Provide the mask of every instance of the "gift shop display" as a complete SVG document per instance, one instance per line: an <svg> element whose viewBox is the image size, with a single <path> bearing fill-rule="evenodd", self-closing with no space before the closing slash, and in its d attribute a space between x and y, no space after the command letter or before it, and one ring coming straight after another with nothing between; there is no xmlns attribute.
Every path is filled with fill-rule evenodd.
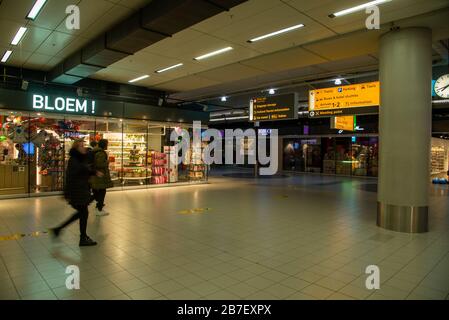
<svg viewBox="0 0 449 320"><path fill-rule="evenodd" d="M152 184L163 184L168 183L168 166L167 155L164 153L153 151L151 152L152 162Z"/></svg>
<svg viewBox="0 0 449 320"><path fill-rule="evenodd" d="M202 153L207 144L203 143L199 143L197 144L191 144L191 147L187 154L188 172L188 178L191 180L200 180L205 179L206 175L206 171L207 167L203 160Z"/></svg>
<svg viewBox="0 0 449 320"><path fill-rule="evenodd" d="M166 155L167 161L167 165L166 166L167 168L168 180L171 184L172 183L178 182L179 178L179 171L177 159L177 146L164 146L164 152Z"/></svg>

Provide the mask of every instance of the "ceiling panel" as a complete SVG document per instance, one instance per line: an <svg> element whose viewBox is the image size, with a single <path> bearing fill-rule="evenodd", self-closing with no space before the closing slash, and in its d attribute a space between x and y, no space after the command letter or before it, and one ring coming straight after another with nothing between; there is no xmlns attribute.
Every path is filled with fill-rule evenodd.
<svg viewBox="0 0 449 320"><path fill-rule="evenodd" d="M142 51L166 56L176 58L176 51L178 50L173 50L173 48L181 48L185 45L194 40L200 37L204 34L191 28L189 28L175 34L171 37L166 38L142 50Z"/></svg>
<svg viewBox="0 0 449 320"><path fill-rule="evenodd" d="M208 68L213 68L233 63L252 58L259 56L259 53L253 50L251 50L243 46L239 46L233 45L234 49L228 52L207 59L194 62L199 65L204 66ZM197 50L193 53L189 53L189 57L193 57L197 56L223 48L227 46L226 44L219 46L204 46L209 49L203 50Z"/></svg>
<svg viewBox="0 0 449 320"><path fill-rule="evenodd" d="M247 78L256 76L267 73L266 72L238 63L233 64L217 68L200 73L201 77L211 79L220 82L234 81L234 80Z"/></svg>
<svg viewBox="0 0 449 320"><path fill-rule="evenodd" d="M93 25L97 27L101 27L101 25L97 23L99 16L103 15L107 15L109 10L113 8L114 4L108 1L104 0L93 0L95 1L84 0L79 3L80 15L80 30L71 30L67 29L65 19L60 23L56 29L58 31L76 35L80 34L86 29Z"/></svg>
<svg viewBox="0 0 449 320"><path fill-rule="evenodd" d="M250 0L230 9L230 11L221 13L211 18L196 24L193 28L204 33L212 34L218 30L223 28L234 23L238 23L244 20L247 21L253 16L259 13L268 11L277 6L283 5L280 0Z"/></svg>
<svg viewBox="0 0 449 320"><path fill-rule="evenodd" d="M20 23L24 21L26 16L31 9L33 5L35 0L4 0L0 2L0 20L6 19L15 21Z"/></svg>
<svg viewBox="0 0 449 320"><path fill-rule="evenodd" d="M113 1L121 6L126 7L130 9L136 10L144 7L150 3L152 1L150 0L115 0L117 1Z"/></svg>
<svg viewBox="0 0 449 320"><path fill-rule="evenodd" d="M176 61L193 62L202 66L206 66L210 68L227 64L256 56L260 53L241 45L236 45L230 42L207 35L201 34L196 34L196 30L191 33L191 39L177 46L170 44L170 40L177 41L174 39L166 39L160 42L165 42L165 44L161 44L157 50L148 50L145 52L155 52L159 55L174 59ZM200 61L195 61L194 58L226 47L230 46L234 48L234 50ZM178 49L176 50L166 48L165 50L161 48L162 46L175 47Z"/></svg>
<svg viewBox="0 0 449 320"><path fill-rule="evenodd" d="M32 51L28 51L19 49L15 50L14 50L8 61L8 65L19 66L30 57L33 53ZM9 48L7 47L1 46L5 49L3 49L1 54L3 54Z"/></svg>
<svg viewBox="0 0 449 320"><path fill-rule="evenodd" d="M217 84L218 82L210 79L206 79L202 77L195 75L191 75L186 77L181 78L165 83L155 86L156 89L171 91L184 91L193 90L198 88L211 86Z"/></svg>
<svg viewBox="0 0 449 320"><path fill-rule="evenodd" d="M342 36L329 40L325 40L320 42L307 45L304 46L306 49L329 60L336 60L373 53L378 52L378 46L379 38L382 33L380 30L369 30Z"/></svg>
<svg viewBox="0 0 449 320"><path fill-rule="evenodd" d="M261 12L250 17L252 18L237 21L213 32L213 35L219 38L225 39L237 43L244 43L248 40L277 30L301 23L305 23L305 16L292 9L288 6L280 2L279 4L269 10ZM290 32L293 33L300 34L302 30L298 29ZM283 35L278 36L283 38Z"/></svg>
<svg viewBox="0 0 449 320"><path fill-rule="evenodd" d="M30 24L38 27L45 28L53 30L63 21L65 21L66 15L66 10L67 6L72 5L77 5L82 1L78 0L48 0L44 7L35 20L29 22ZM82 11L80 14L83 15Z"/></svg>
<svg viewBox="0 0 449 320"><path fill-rule="evenodd" d="M161 56L144 52L140 52L133 55L127 57L111 65L111 67L114 67L128 70L138 72L142 74L149 74L153 73L157 70L165 67L179 63L179 60Z"/></svg>
<svg viewBox="0 0 449 320"><path fill-rule="evenodd" d="M85 45L88 43L89 39L86 39L82 37L79 37L73 36L69 42L68 41L67 45L60 50L56 52L54 52L54 55L59 57L63 57L65 58L69 56L73 53L80 49Z"/></svg>
<svg viewBox="0 0 449 320"><path fill-rule="evenodd" d="M51 35L52 31L47 29L40 28L32 26L29 26L27 31L25 35L20 44L21 47L26 50L34 52L41 44L43 42Z"/></svg>
<svg viewBox="0 0 449 320"><path fill-rule="evenodd" d="M449 6L444 9L414 18L405 20L396 24L402 28L409 27L413 27L417 25L427 27L432 29L432 34L434 41L449 39L449 25L448 21L449 17Z"/></svg>
<svg viewBox="0 0 449 320"><path fill-rule="evenodd" d="M374 56L365 55L367 56L360 56L354 57L347 59L332 61L320 64L319 66L321 70L335 72L343 70L347 70L352 68L356 68L368 66L374 66L378 64L378 59Z"/></svg>
<svg viewBox="0 0 449 320"><path fill-rule="evenodd" d="M97 18L95 19L95 23L84 27L81 31L80 35L86 38L92 39L95 38L112 27L119 21L124 19L132 14L133 10L122 6L116 5L106 12L97 12Z"/></svg>
<svg viewBox="0 0 449 320"><path fill-rule="evenodd" d="M289 4L311 17L320 23L341 34L366 28L365 24L368 14L363 11L335 18L330 18L329 14L358 5L368 1L353 0L325 1L325 5L312 5L309 0L291 0ZM381 22L382 24L439 9L449 5L449 1L445 0L396 0L379 5ZM322 1L316 1L318 4Z"/></svg>
<svg viewBox="0 0 449 320"><path fill-rule="evenodd" d="M11 20L4 19L0 19L0 45L7 46L9 46L15 35L19 29L22 25L21 24ZM25 33L24 39L23 37L22 41L28 37Z"/></svg>
<svg viewBox="0 0 449 320"><path fill-rule="evenodd" d="M50 55L54 55L63 49L72 41L77 37L64 33L55 31L51 33L51 34L40 46L36 51L38 53Z"/></svg>
<svg viewBox="0 0 449 320"><path fill-rule="evenodd" d="M25 64L22 66L25 68L32 69L47 70L47 64L52 58L52 56L37 53L33 53L27 60Z"/></svg>
<svg viewBox="0 0 449 320"><path fill-rule="evenodd" d="M61 63L64 59L64 58L56 56L53 56L47 63L45 69L43 70L47 71L54 67L55 66Z"/></svg>
<svg viewBox="0 0 449 320"><path fill-rule="evenodd" d="M260 70L264 70L267 72L273 72L296 68L305 66L310 65L326 62L326 60L312 53L301 48L295 48L261 56L256 58L240 62L243 64L252 67L254 67Z"/></svg>
<svg viewBox="0 0 449 320"><path fill-rule="evenodd" d="M111 81L112 80L121 83L128 83L129 80L134 79L145 74L142 72L138 72L109 66L109 67L101 70L95 74L92 78ZM170 79L162 75L158 74L150 74L150 78L145 79L138 82L134 83L134 85L143 86L153 86L153 85L169 81Z"/></svg>
<svg viewBox="0 0 449 320"><path fill-rule="evenodd" d="M96 73L93 77L93 78L97 79L101 79L105 80L109 79L109 81L113 81L121 83L125 83L129 81L131 79L135 78L140 75L139 74L133 71L122 69L115 67L107 67L109 68L102 69Z"/></svg>

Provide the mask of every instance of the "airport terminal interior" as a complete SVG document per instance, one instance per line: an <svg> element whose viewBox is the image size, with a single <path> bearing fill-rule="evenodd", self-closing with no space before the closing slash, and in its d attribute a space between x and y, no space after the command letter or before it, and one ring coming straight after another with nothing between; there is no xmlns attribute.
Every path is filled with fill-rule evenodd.
<svg viewBox="0 0 449 320"><path fill-rule="evenodd" d="M449 0L0 0L0 300L449 300ZM73 216L72 223L62 227L62 223Z"/></svg>

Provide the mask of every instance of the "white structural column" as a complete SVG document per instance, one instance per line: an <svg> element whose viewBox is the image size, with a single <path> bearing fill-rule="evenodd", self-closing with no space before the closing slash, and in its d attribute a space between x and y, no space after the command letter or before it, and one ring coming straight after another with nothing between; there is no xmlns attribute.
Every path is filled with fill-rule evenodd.
<svg viewBox="0 0 449 320"><path fill-rule="evenodd" d="M429 197L428 192L430 176L429 168L430 164L431 122L432 109L431 98L432 61L432 35L430 29L419 27L393 30L382 36L380 42L380 62L381 101L379 121L380 158L377 221L377 226L396 231L412 233L428 231L428 213Z"/></svg>

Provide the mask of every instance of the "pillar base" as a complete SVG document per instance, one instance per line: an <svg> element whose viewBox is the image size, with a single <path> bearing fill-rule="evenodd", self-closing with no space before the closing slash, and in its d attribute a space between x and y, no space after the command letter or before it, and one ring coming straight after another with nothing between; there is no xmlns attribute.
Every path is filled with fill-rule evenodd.
<svg viewBox="0 0 449 320"><path fill-rule="evenodd" d="M428 232L428 206L422 206L418 207L414 206L400 206L387 204L378 202L377 207L377 226L394 231L409 233L421 233Z"/></svg>

